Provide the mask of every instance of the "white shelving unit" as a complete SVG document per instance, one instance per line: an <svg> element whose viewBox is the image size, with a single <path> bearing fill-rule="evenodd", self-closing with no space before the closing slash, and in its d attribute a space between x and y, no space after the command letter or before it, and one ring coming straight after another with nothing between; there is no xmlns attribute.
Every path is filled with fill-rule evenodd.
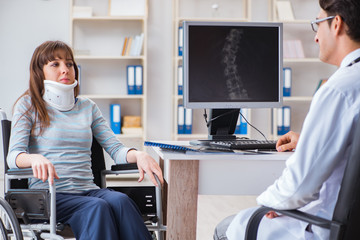
<svg viewBox="0 0 360 240"><path fill-rule="evenodd" d="M148 9L146 0L144 14L140 16L110 16L109 12L110 1L84 0L70 0L70 42L74 50L76 63L81 67L80 95L90 98L97 103L108 123L110 119L110 104L115 103L121 104L121 116L129 115L141 117L142 134L119 134L118 136L125 145L134 146L139 149L143 148L142 143L146 137L147 95L147 17ZM143 95L127 95L127 65L143 65ZM125 37L133 37L140 34L144 34L142 50L140 56L123 56L122 51ZM84 17L74 17L73 12L75 6L88 7L92 7L92 15Z"/></svg>
<svg viewBox="0 0 360 240"><path fill-rule="evenodd" d="M323 79L327 79L337 68L321 62L318 57L319 50L317 45L314 40L315 34L311 28L310 22L315 19L320 9L317 1L307 0L288 0L291 4L294 17L294 20L283 20L279 19L277 4L281 0L268 0L269 10L269 21L283 22L283 40L300 40L302 44L305 57L303 58L283 58L283 67L290 67L292 70L292 77L291 96L283 98L283 106L291 106L291 119L290 126L292 131L300 132L302 127L303 122L309 109L313 94L314 94L320 80ZM275 109L271 114L273 126L272 129L272 138L276 140L279 136L277 134L277 115Z"/></svg>
<svg viewBox="0 0 360 240"><path fill-rule="evenodd" d="M174 0L173 5L174 27L173 34L174 38L173 63L173 86L173 132L172 136L173 140L206 139L208 136L206 124L203 115L204 109L193 109L192 118L192 134L178 134L178 105L182 105L183 101L182 95L178 95L178 83L179 79L178 74L178 67L182 65L182 57L178 55L179 40L179 27L182 26L183 21L243 21L249 21L250 15L251 4L250 0L224 0L220 1L198 0ZM250 120L250 111L249 109L248 120ZM247 137L249 134L250 128L248 128L248 132Z"/></svg>

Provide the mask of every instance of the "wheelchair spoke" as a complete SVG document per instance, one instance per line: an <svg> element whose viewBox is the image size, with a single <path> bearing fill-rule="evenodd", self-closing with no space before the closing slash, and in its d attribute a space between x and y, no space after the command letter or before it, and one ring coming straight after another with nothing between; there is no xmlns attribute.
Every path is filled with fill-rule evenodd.
<svg viewBox="0 0 360 240"><path fill-rule="evenodd" d="M0 225L1 235L2 239L6 239L7 237L7 232L6 234L7 231L3 223L2 218L0 220Z"/></svg>

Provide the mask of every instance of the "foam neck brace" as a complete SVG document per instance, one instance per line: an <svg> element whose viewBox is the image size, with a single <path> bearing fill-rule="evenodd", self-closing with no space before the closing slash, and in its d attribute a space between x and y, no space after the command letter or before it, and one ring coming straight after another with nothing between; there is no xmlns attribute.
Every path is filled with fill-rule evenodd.
<svg viewBox="0 0 360 240"><path fill-rule="evenodd" d="M60 83L50 80L44 80L44 93L43 98L46 103L60 111L67 111L71 110L74 106L75 104L74 89L77 85L78 82L75 80L74 84L69 85Z"/></svg>

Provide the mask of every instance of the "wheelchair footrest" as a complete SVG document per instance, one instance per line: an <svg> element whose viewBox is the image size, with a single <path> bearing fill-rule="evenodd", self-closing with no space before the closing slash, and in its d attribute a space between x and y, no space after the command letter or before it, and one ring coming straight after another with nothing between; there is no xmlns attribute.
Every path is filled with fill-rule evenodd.
<svg viewBox="0 0 360 240"><path fill-rule="evenodd" d="M40 190L18 189L11 189L6 192L5 198L12 208L15 213L19 213L17 218L24 218L20 215L25 215L25 217L31 220L35 219L44 220L48 220L50 216L50 195L49 190Z"/></svg>

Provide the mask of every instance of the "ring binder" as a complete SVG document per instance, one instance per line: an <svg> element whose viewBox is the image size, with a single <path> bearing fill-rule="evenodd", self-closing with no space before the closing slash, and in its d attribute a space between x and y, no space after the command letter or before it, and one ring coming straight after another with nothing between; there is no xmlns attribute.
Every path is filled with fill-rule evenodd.
<svg viewBox="0 0 360 240"><path fill-rule="evenodd" d="M177 145L162 143L157 142L145 141L144 144L144 146L151 146L158 147L166 149L170 149L180 151L199 151L195 149L190 148L192 147L191 146L187 147L185 146Z"/></svg>

